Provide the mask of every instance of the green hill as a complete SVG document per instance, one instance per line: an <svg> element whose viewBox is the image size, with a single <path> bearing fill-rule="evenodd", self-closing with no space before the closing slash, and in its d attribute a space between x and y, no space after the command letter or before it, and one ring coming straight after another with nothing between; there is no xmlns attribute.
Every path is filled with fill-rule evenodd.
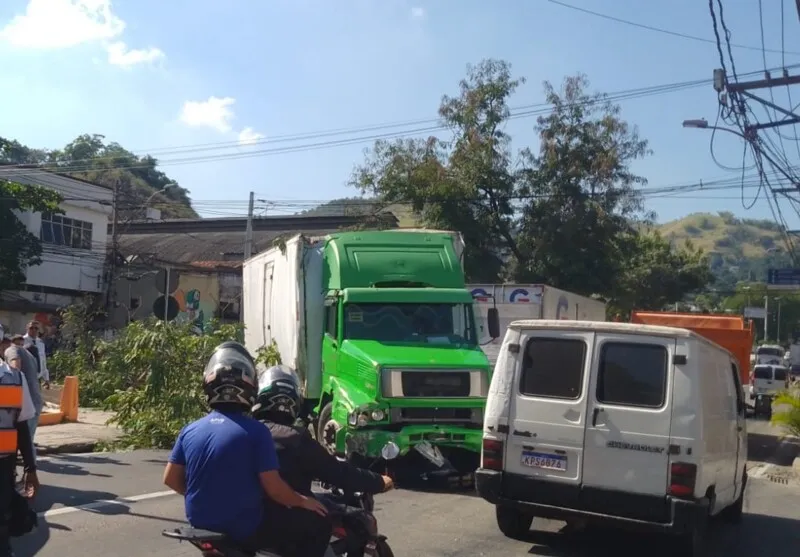
<svg viewBox="0 0 800 557"><path fill-rule="evenodd" d="M767 268L791 266L791 261L787 253L781 233L781 227L775 221L740 218L729 212L721 212L717 214L697 213L661 225L657 228L663 236L677 246L688 240L710 255L712 269L717 278L716 289L732 288L740 280L766 280Z"/></svg>

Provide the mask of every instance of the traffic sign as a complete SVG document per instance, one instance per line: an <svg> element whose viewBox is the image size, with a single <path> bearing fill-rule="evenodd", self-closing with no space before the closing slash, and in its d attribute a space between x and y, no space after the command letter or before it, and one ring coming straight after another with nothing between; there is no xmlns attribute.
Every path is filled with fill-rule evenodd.
<svg viewBox="0 0 800 557"><path fill-rule="evenodd" d="M767 284L771 285L782 286L800 285L800 268L787 268L783 269L769 269L768 271Z"/></svg>

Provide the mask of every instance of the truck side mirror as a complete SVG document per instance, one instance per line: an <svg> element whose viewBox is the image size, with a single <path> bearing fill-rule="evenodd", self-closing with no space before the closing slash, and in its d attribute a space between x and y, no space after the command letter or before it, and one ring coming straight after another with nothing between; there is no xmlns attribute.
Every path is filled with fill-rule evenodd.
<svg viewBox="0 0 800 557"><path fill-rule="evenodd" d="M500 332L499 313L498 309L493 307L488 309L487 314L487 319L488 325L489 335L492 339L496 339L500 337Z"/></svg>

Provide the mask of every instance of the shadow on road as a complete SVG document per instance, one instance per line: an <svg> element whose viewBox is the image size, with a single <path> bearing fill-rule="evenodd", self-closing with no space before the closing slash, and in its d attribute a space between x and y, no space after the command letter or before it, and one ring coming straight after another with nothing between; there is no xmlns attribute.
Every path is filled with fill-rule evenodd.
<svg viewBox="0 0 800 557"><path fill-rule="evenodd" d="M768 462L782 466L791 466L794 458L800 455L800 441L794 440L790 440L784 443L780 437L772 435L752 433L748 433L748 460L758 462Z"/></svg>
<svg viewBox="0 0 800 557"><path fill-rule="evenodd" d="M78 476L92 476L109 478L113 476L109 474L99 473L90 471L80 465L67 462L58 462L50 460L40 460L37 464L38 471L45 472L52 474L58 474Z"/></svg>
<svg viewBox="0 0 800 557"><path fill-rule="evenodd" d="M576 532L566 527L559 533L532 530L524 540L533 544L528 554L546 557L619 557L629 554L633 557L639 557L645 554L649 557L675 557L681 553L673 540L665 536L634 533L612 529L589 528ZM742 523L736 527L715 522L711 532L708 548L708 557L752 557L756 555L768 555L772 557L797 557L800 544L800 521L757 514L745 514Z"/></svg>
<svg viewBox="0 0 800 557"><path fill-rule="evenodd" d="M124 462L110 456L104 455L88 455L62 454L56 454L49 457L50 460L62 461L72 463L93 465L91 464L106 465L130 466L130 463Z"/></svg>

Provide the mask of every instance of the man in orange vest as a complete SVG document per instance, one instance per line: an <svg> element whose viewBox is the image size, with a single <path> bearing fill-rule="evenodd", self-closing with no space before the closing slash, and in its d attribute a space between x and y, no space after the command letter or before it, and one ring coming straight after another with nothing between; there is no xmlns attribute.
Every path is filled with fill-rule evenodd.
<svg viewBox="0 0 800 557"><path fill-rule="evenodd" d="M0 366L0 557L7 557L12 555L10 544L9 525L15 488L16 457L18 450L22 454L25 473L24 477L25 493L28 498L34 497L39 486L33 447L27 422L35 416L35 409L28 390L28 385L21 372L22 358L20 351L25 349L15 346L10 346L4 352L5 363Z"/></svg>

